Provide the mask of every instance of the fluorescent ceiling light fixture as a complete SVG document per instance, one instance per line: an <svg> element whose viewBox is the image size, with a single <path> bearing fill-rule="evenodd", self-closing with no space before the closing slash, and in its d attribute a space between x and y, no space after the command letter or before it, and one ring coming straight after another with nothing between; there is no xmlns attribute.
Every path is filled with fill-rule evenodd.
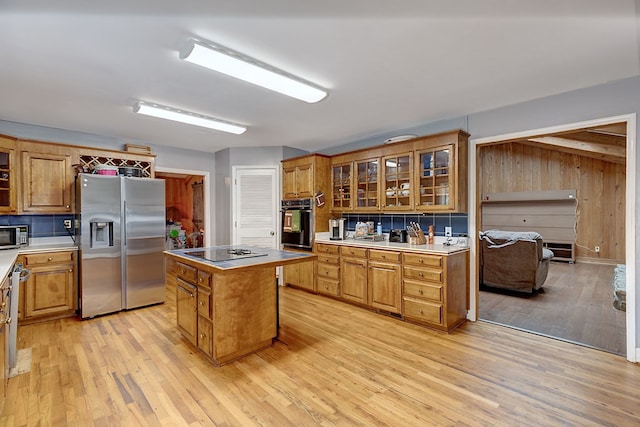
<svg viewBox="0 0 640 427"><path fill-rule="evenodd" d="M139 101L133 107L133 112L145 115L184 123L222 131L235 134L241 134L245 132L247 127L231 122L202 115L195 113L144 101Z"/></svg>
<svg viewBox="0 0 640 427"><path fill-rule="evenodd" d="M271 66L222 46L210 43L204 43L191 39L180 53L180 58L203 67L222 73L309 103L315 103L325 98L328 93L326 89Z"/></svg>

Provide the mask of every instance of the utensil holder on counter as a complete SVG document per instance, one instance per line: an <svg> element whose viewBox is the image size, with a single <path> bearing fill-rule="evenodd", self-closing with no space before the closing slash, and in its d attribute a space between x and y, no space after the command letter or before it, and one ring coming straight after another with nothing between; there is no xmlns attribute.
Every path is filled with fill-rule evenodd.
<svg viewBox="0 0 640 427"><path fill-rule="evenodd" d="M424 233L420 230L419 230L415 232L415 235L411 235L411 233L408 237L408 243L412 245L422 245L427 243L426 237L425 237Z"/></svg>

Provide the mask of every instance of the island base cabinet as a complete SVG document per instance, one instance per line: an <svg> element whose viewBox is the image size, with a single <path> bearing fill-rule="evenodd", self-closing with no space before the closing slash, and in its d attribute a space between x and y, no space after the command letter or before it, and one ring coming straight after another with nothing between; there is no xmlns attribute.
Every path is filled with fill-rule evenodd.
<svg viewBox="0 0 640 427"><path fill-rule="evenodd" d="M176 297L177 327L185 338L194 345L196 345L197 323L197 287L186 282L178 277L177 282Z"/></svg>
<svg viewBox="0 0 640 427"><path fill-rule="evenodd" d="M198 348L210 357L214 356L213 355L213 350L212 346L213 326L210 320L202 316L198 316L198 337L197 344Z"/></svg>
<svg viewBox="0 0 640 427"><path fill-rule="evenodd" d="M222 269L197 261L188 260L182 257L167 254L169 258L174 258L177 262L165 262L167 283L176 283L177 326L182 335L196 348L218 366L222 365L271 345L273 340L277 335L277 286L275 266L254 266L228 270Z"/></svg>
<svg viewBox="0 0 640 427"><path fill-rule="evenodd" d="M220 364L225 363L262 348L269 346L277 335L277 288L275 268L257 268L251 268L250 273L242 270L221 274L215 278L213 291L214 359Z"/></svg>

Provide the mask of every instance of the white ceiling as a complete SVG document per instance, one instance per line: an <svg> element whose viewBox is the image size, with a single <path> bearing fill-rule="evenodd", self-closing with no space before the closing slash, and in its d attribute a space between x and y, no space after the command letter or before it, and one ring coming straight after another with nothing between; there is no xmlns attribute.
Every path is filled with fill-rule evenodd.
<svg viewBox="0 0 640 427"><path fill-rule="evenodd" d="M97 2L82 0L0 0L0 119L138 141L213 152L226 147L286 145L314 151L431 122L628 77L640 74L635 0L482 0L335 0L313 1L287 0L207 0L120 0ZM330 89L327 99L311 105L208 71L179 59L177 53L191 35L219 43ZM247 133L239 136L133 114L132 105L138 100L151 101L248 125Z"/></svg>

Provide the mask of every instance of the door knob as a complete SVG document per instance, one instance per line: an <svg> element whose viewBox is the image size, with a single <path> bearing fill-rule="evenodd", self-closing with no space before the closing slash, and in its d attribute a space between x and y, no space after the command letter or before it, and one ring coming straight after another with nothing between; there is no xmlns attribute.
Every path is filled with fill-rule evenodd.
<svg viewBox="0 0 640 427"><path fill-rule="evenodd" d="M272 231L270 233L271 236L275 235L275 233L276 232Z"/></svg>

